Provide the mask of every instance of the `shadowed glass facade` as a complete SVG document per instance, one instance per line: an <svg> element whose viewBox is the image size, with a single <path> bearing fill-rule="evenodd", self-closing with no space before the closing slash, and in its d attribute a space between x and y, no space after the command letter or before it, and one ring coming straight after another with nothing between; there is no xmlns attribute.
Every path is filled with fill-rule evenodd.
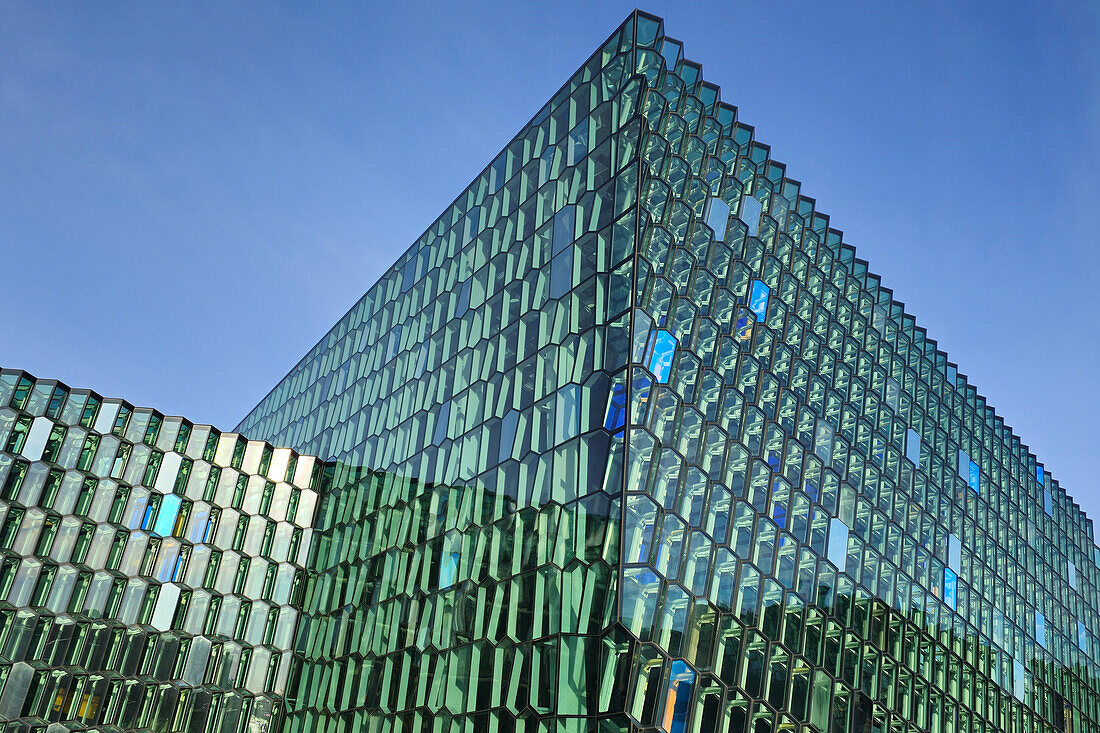
<svg viewBox="0 0 1100 733"><path fill-rule="evenodd" d="M317 495L292 556L247 543L252 523L292 522L229 491L204 498L211 511L234 512L237 531L219 530L211 550L293 569L294 590L281 596L255 595L259 585L179 584L179 592L237 599L296 614L292 637L251 636L245 618L186 633L261 655L275 676L181 678L166 667L141 677L147 700L167 700L153 730L206 730L188 727L184 694L225 701L235 716L208 728L331 732L993 733L1100 730L1098 582L1094 526L685 56L657 18L635 12L236 430L214 440L211 458L177 438L153 436L150 410L133 430L100 424L102 438L234 472L234 486L274 485ZM74 683L53 680L105 672L71 660L11 655L8 641L59 612L39 579L57 560L37 540L19 540L27 517L52 510L39 496L20 488L1 494L0 719L19 702L19 715L46 722L52 700L79 712ZM24 463L51 477L47 387L19 390L25 376L5 372L2 480ZM160 498L158 508L134 528L108 514L110 530L165 543L177 499ZM123 483L158 496L197 502L190 478L168 493L136 471ZM160 589L180 581L104 565L113 582ZM183 600L162 632L183 648L189 611ZM117 634L146 634L157 612L119 617ZM113 476L114 464L90 458L90 478ZM273 457L299 464L293 478ZM65 430L82 425L74 407Z"/></svg>

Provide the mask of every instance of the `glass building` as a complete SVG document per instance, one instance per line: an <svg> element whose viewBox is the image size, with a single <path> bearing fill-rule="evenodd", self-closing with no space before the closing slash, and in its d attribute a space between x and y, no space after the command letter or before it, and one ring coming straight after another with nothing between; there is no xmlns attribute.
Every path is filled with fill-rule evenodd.
<svg viewBox="0 0 1100 733"><path fill-rule="evenodd" d="M300 602L323 468L317 459L182 420L10 369L0 371L0 644L0 731L26 733L77 731L267 731L284 716L283 696L294 665L293 650L300 617Z"/></svg>
<svg viewBox="0 0 1100 733"><path fill-rule="evenodd" d="M236 428L227 434L8 371L0 388L0 717L13 731L62 730L615 733L622 732L972 733L1100 730L1100 558L1092 523L791 178L655 17L635 11L394 265Z"/></svg>

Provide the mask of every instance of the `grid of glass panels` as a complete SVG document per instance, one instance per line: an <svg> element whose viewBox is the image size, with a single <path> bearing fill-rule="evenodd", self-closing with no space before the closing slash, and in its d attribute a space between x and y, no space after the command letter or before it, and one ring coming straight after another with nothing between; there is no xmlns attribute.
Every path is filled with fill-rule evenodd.
<svg viewBox="0 0 1100 733"><path fill-rule="evenodd" d="M849 246L746 126L655 19L639 17L637 70L645 75L641 231L637 250L623 532L622 621L636 639L626 710L636 728L667 731L983 731L1098 731L1097 553L1092 524Z"/></svg>
<svg viewBox="0 0 1100 733"><path fill-rule="evenodd" d="M291 694L293 730L498 730L797 731L959 732L1097 729L1098 556L1091 523L851 248L701 73L655 18L636 12L425 234L240 425L242 432L331 458L307 598L310 627L301 635L302 673ZM583 524L592 544L582 560L575 544ZM568 617L568 633L547 620Z"/></svg>
<svg viewBox="0 0 1100 733"><path fill-rule="evenodd" d="M316 504L320 466L315 459L182 420L10 369L0 371L0 731L136 730L206 732L268 731L282 716Z"/></svg>
<svg viewBox="0 0 1100 733"><path fill-rule="evenodd" d="M622 377L629 350L629 300L636 220L640 77L633 77L633 21L616 31L458 199L240 426L243 433L317 454L334 463L318 522L317 544L306 595L301 674L290 687L290 731L416 730L585 730L592 720L623 708L616 700L625 683L616 676L627 642L614 632L623 441L613 448L608 420L621 426L626 404L608 406L615 372Z"/></svg>
<svg viewBox="0 0 1100 733"><path fill-rule="evenodd" d="M619 673L619 638L601 635L616 621L613 588L617 550L608 497L599 492L563 505L552 501L518 510L513 492L478 488L452 489L346 466L332 466L326 478L326 496L319 516L312 575L309 581L299 645L301 664L287 693L290 710L286 731L464 730L477 731L540 730L553 723L555 730L584 731L589 721L620 696L625 682Z"/></svg>

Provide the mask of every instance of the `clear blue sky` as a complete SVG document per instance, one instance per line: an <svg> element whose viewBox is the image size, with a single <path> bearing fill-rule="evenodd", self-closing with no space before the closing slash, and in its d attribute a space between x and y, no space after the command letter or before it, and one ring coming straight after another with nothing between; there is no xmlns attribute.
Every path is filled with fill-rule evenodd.
<svg viewBox="0 0 1100 733"><path fill-rule="evenodd" d="M231 429L434 218L634 7L609 2L109 4L0 2L0 363ZM643 8L656 13L757 133L900 299L1094 518L1100 518L1095 426L1100 416L1100 223L1100 6L1095 2L1026 3L654 2Z"/></svg>

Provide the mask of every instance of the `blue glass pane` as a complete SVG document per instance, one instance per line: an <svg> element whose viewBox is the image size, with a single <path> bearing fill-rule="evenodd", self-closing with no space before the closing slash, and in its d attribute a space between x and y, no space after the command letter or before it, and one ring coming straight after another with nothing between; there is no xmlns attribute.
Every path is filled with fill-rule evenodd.
<svg viewBox="0 0 1100 733"><path fill-rule="evenodd" d="M1013 695L1019 700L1024 700L1026 687L1026 674L1024 666L1019 660L1013 659L1013 680L1012 685Z"/></svg>
<svg viewBox="0 0 1100 733"><path fill-rule="evenodd" d="M641 541L640 541L636 557L634 561L640 563L645 563L648 558L648 554L651 548L655 527L653 520L648 520L642 526Z"/></svg>
<svg viewBox="0 0 1100 733"><path fill-rule="evenodd" d="M945 568L944 573L944 603L953 610L957 610L957 574L949 568Z"/></svg>
<svg viewBox="0 0 1100 733"><path fill-rule="evenodd" d="M1046 628L1045 617L1042 613L1037 611L1035 615L1035 634L1037 643L1045 649L1047 644L1046 637Z"/></svg>
<svg viewBox="0 0 1100 733"><path fill-rule="evenodd" d="M556 146L550 145L543 153L540 157L540 182L544 182L549 179L552 173L554 158L557 150Z"/></svg>
<svg viewBox="0 0 1100 733"><path fill-rule="evenodd" d="M714 236L715 240L720 241L724 240L731 207L719 198L711 198L709 201L706 222L709 227L714 231Z"/></svg>
<svg viewBox="0 0 1100 733"><path fill-rule="evenodd" d="M780 529L785 529L787 512L786 508L781 502L775 502L773 505L772 518ZM773 496L783 486L777 478L773 485Z"/></svg>
<svg viewBox="0 0 1100 733"><path fill-rule="evenodd" d="M748 232L750 236L757 236L759 229L759 225L762 208L761 202L750 196L742 196L741 211L740 218L748 227Z"/></svg>
<svg viewBox="0 0 1100 733"><path fill-rule="evenodd" d="M961 448L958 452L958 462L957 467L958 475L965 480L969 481L969 471L970 459L968 454L963 450Z"/></svg>
<svg viewBox="0 0 1100 733"><path fill-rule="evenodd" d="M554 217L553 222L552 247L554 256L558 254L575 241L575 205L569 205L557 212Z"/></svg>
<svg viewBox="0 0 1100 733"><path fill-rule="evenodd" d="M186 557L183 555L179 555L176 560L171 579L172 582L179 582L182 580L184 571L186 568Z"/></svg>
<svg viewBox="0 0 1100 733"><path fill-rule="evenodd" d="M551 262L549 296L554 299L560 298L572 288L574 249L567 249L554 257Z"/></svg>
<svg viewBox="0 0 1100 733"><path fill-rule="evenodd" d="M1078 640L1078 646L1081 651L1087 654L1088 650L1088 635L1086 626L1080 621L1077 622Z"/></svg>
<svg viewBox="0 0 1100 733"><path fill-rule="evenodd" d="M688 718L694 685L695 675L694 671L682 660L674 660L671 665L669 680L668 691L663 719L663 728L670 733L684 733L687 729Z"/></svg>
<svg viewBox="0 0 1100 733"><path fill-rule="evenodd" d="M396 325L391 330L388 337L388 341L386 349L385 362L388 362L394 358L400 349L401 325Z"/></svg>
<svg viewBox="0 0 1100 733"><path fill-rule="evenodd" d="M588 132L589 126L588 119L586 118L579 122L569 134L567 164L574 165L578 163L588 153Z"/></svg>
<svg viewBox="0 0 1100 733"><path fill-rule="evenodd" d="M508 459L513 455L515 439L517 431L519 416L519 412L515 410L511 410L502 418L500 434L500 441L498 455L498 460L502 462Z"/></svg>
<svg viewBox="0 0 1100 733"><path fill-rule="evenodd" d="M908 428L906 436L906 458L919 468L920 465L920 457L921 441L919 436L916 431Z"/></svg>
<svg viewBox="0 0 1100 733"><path fill-rule="evenodd" d="M171 536L181 505L181 498L173 494L163 496L160 508L152 533L161 536Z"/></svg>
<svg viewBox="0 0 1100 733"><path fill-rule="evenodd" d="M403 268L402 292L408 291L414 284L417 278L417 267L418 257L411 257L406 263Z"/></svg>
<svg viewBox="0 0 1100 733"><path fill-rule="evenodd" d="M467 214L464 220L463 244L467 243L477 236L479 229L480 207L474 206Z"/></svg>
<svg viewBox="0 0 1100 733"><path fill-rule="evenodd" d="M978 465L974 462L970 460L969 465L968 479L969 487L980 494L980 471Z"/></svg>
<svg viewBox="0 0 1100 733"><path fill-rule="evenodd" d="M451 401L446 401L439 409L436 418L432 441L434 445L440 445L447 437L449 425Z"/></svg>
<svg viewBox="0 0 1100 733"><path fill-rule="evenodd" d="M957 572L961 570L961 541L955 534L950 534L948 540L948 567Z"/></svg>
<svg viewBox="0 0 1100 733"><path fill-rule="evenodd" d="M403 268L402 292L407 292L418 281L419 281L428 268L430 252L426 250L421 250L407 261Z"/></svg>
<svg viewBox="0 0 1100 733"><path fill-rule="evenodd" d="M1043 493L1043 502L1044 510L1046 514L1052 516L1053 512L1053 506L1052 495L1050 490L1045 489Z"/></svg>
<svg viewBox="0 0 1100 733"><path fill-rule="evenodd" d="M141 520L140 529L150 531L152 527L154 511L156 510L153 502L147 503Z"/></svg>
<svg viewBox="0 0 1100 733"><path fill-rule="evenodd" d="M1036 478L1040 485L1045 485L1044 472L1042 466L1036 466Z"/></svg>
<svg viewBox="0 0 1100 733"><path fill-rule="evenodd" d="M830 521L827 555L827 559L841 571L845 570L847 557L849 529L842 520L833 517Z"/></svg>
<svg viewBox="0 0 1100 733"><path fill-rule="evenodd" d="M445 558L440 571L440 580L439 585L440 589L448 588L453 584L457 575L460 554L456 552L452 552Z"/></svg>
<svg viewBox="0 0 1100 733"><path fill-rule="evenodd" d="M672 334L665 330L659 329L654 333L649 351L649 357L646 365L650 372L654 374L658 383L664 383L668 381L674 356L678 341Z"/></svg>
<svg viewBox="0 0 1100 733"><path fill-rule="evenodd" d="M770 289L764 282L754 279L750 296L749 307L756 315L758 321L762 322L766 320Z"/></svg>
<svg viewBox="0 0 1100 733"><path fill-rule="evenodd" d="M455 311L455 316L459 316L465 313L469 307L472 288L472 280L468 279L462 284L459 294L458 300Z"/></svg>
<svg viewBox="0 0 1100 733"><path fill-rule="evenodd" d="M499 158L492 163L490 174L490 188L494 193L500 190L506 178L506 168L507 160L506 156L502 154Z"/></svg>
<svg viewBox="0 0 1100 733"><path fill-rule="evenodd" d="M625 425L626 405L626 394L625 387L620 384L613 384L604 425L604 428L611 432L614 432Z"/></svg>

